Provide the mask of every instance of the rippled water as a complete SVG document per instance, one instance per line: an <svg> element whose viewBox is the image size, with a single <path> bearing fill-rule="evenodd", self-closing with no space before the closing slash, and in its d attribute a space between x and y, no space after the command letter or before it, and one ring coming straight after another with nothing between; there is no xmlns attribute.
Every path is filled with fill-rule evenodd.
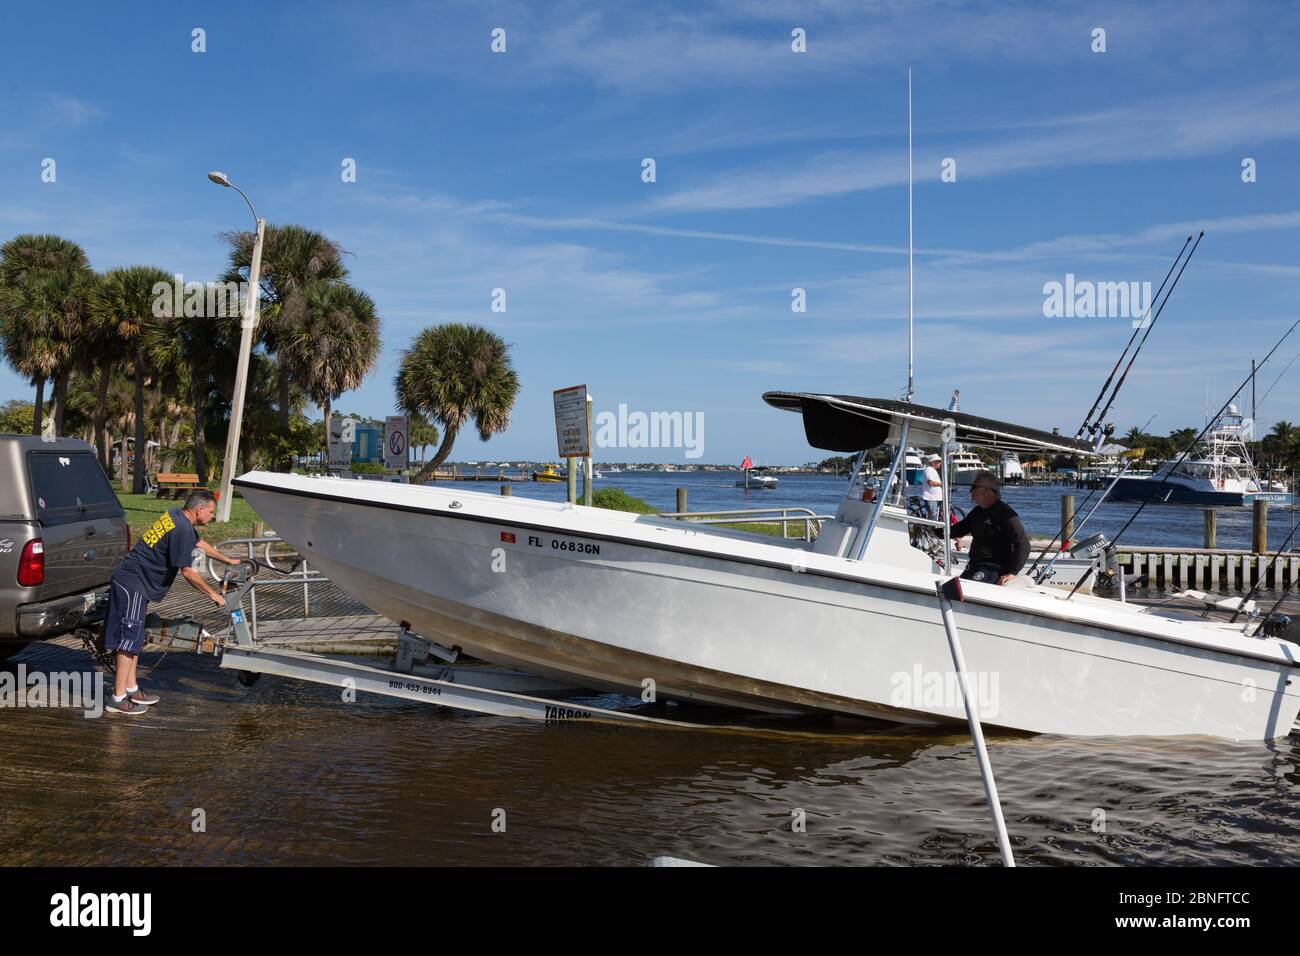
<svg viewBox="0 0 1300 956"><path fill-rule="evenodd" d="M717 864L995 864L998 858L973 750L964 735L868 735L852 725L796 724L802 735L649 729L588 724L551 725L448 713L426 705L384 700L344 704L332 689L268 678L244 690L213 659L146 655L147 685L165 698L148 716L87 719L72 711L0 710L0 864L358 863L483 865L640 864L664 853ZM988 743L1018 861L1058 865L1246 863L1293 864L1300 858L1300 740L1240 744L1208 739L1072 739L1049 737L996 737ZM9 664L66 670L86 666L82 653L47 646L29 650ZM206 833L191 829L196 807L206 812ZM505 833L491 829L496 808L505 810ZM805 813L806 833L792 826L797 809ZM695 712L670 708L666 715L691 717Z"/></svg>

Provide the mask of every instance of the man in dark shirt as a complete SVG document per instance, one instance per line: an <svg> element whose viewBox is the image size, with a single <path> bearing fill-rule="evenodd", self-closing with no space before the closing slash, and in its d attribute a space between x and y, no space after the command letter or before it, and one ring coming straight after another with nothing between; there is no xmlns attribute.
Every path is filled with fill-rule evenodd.
<svg viewBox="0 0 1300 956"><path fill-rule="evenodd" d="M1014 577L1024 566L1028 559L1030 548L1029 540L1017 513L1001 500L996 477L990 471L979 471L972 480L971 497L976 507L951 529L951 538L956 539L968 534L973 536L968 565L961 578L1003 585Z"/></svg>
<svg viewBox="0 0 1300 956"><path fill-rule="evenodd" d="M214 519L215 499L210 491L200 490L189 493L183 508L174 508L162 515L143 534L112 575L108 605L103 630L105 649L116 653L114 694L106 704L106 710L135 715L142 713L159 699L140 691L136 677L138 656L144 644L144 624L148 602L164 599L179 570L191 585L203 592L219 606L225 606L224 597L208 584L194 566L204 553L223 563L234 565L240 561L226 556L199 538L196 530Z"/></svg>

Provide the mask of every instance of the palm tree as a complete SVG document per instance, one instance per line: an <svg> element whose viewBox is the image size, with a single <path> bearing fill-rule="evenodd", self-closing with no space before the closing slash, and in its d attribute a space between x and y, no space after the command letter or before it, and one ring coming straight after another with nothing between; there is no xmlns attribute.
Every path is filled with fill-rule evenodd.
<svg viewBox="0 0 1300 956"><path fill-rule="evenodd" d="M208 480L208 466L205 435L207 407L218 382L230 370L225 367L233 364L234 352L223 339L218 324L205 317L165 316L149 326L145 333L144 344L149 361L156 368L169 369L166 378L174 393L185 395L185 412L190 415L193 466L201 484Z"/></svg>
<svg viewBox="0 0 1300 956"><path fill-rule="evenodd" d="M36 390L33 418L33 434L40 433L44 408L44 385L47 378L56 377L54 418L60 425L70 354L75 348L80 323L84 320L92 276L84 250L77 244L56 235L22 234L0 245L0 336L4 341L4 353L11 366L21 375L30 379Z"/></svg>
<svg viewBox="0 0 1300 956"><path fill-rule="evenodd" d="M472 419L483 441L508 427L510 413L519 391L519 381L510 361L509 347L498 335L480 326L451 323L424 329L417 336L409 349L403 352L395 383L398 405L409 414L424 414L443 427L443 440L433 458L416 477L416 482L426 480L449 455L458 432Z"/></svg>
<svg viewBox="0 0 1300 956"><path fill-rule="evenodd" d="M107 428L109 389L114 375L127 355L125 343L118 334L116 325L105 319L96 302L91 302L90 318L85 327L83 372L95 379L95 402L92 414L92 439L97 451L101 466L110 477L111 450L107 438Z"/></svg>
<svg viewBox="0 0 1300 956"><path fill-rule="evenodd" d="M332 404L343 392L357 388L376 362L380 350L379 321L373 299L343 282L316 282L307 286L302 297L301 319L281 327L278 342L281 368L288 371L312 400L324 411L327 437Z"/></svg>
<svg viewBox="0 0 1300 956"><path fill-rule="evenodd" d="M136 464L133 475L132 492L139 495L145 491L145 452L146 448L145 381L148 374L146 343L146 331L159 320L154 313L155 294L154 287L160 283L170 287L173 277L156 267L135 266L113 269L104 275L95 305L98 320L113 326L132 360L135 395L134 422Z"/></svg>
<svg viewBox="0 0 1300 956"><path fill-rule="evenodd" d="M280 355L281 339L291 334L295 326L306 320L306 292L314 283L342 282L349 274L342 261L343 251L337 244L320 233L297 225L290 224L281 226L268 225L265 230L260 276L260 293L263 298L258 338L268 351ZM231 247L229 268L222 281L231 282L246 281L256 234L249 232L234 232L224 236ZM282 427L289 426L291 367L282 361L279 370L279 408Z"/></svg>

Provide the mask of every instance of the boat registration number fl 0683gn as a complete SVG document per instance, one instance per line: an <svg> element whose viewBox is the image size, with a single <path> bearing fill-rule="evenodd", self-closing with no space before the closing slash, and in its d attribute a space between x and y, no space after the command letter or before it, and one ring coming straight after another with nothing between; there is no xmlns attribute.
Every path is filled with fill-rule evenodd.
<svg viewBox="0 0 1300 956"><path fill-rule="evenodd" d="M547 539L534 535L529 535L527 539L528 546L542 548L549 547L550 550L596 555L600 555L600 544L563 538L551 538ZM545 542L549 540L549 545Z"/></svg>

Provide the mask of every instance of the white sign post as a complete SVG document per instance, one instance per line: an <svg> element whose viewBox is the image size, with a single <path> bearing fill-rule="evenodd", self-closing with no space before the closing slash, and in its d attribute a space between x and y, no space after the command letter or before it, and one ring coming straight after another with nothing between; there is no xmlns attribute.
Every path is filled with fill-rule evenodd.
<svg viewBox="0 0 1300 956"><path fill-rule="evenodd" d="M407 416L387 416L385 425L384 456L385 467L406 471L409 466L409 421Z"/></svg>
<svg viewBox="0 0 1300 956"><path fill-rule="evenodd" d="M586 456L590 454L590 438L587 413L587 389L586 384L554 391L554 409L559 457L565 458Z"/></svg>
<svg viewBox="0 0 1300 956"><path fill-rule="evenodd" d="M576 502L576 464L579 457L590 456L590 436L587 388L585 384L553 391L553 395L558 451L560 456L566 459L568 470L568 501Z"/></svg>

